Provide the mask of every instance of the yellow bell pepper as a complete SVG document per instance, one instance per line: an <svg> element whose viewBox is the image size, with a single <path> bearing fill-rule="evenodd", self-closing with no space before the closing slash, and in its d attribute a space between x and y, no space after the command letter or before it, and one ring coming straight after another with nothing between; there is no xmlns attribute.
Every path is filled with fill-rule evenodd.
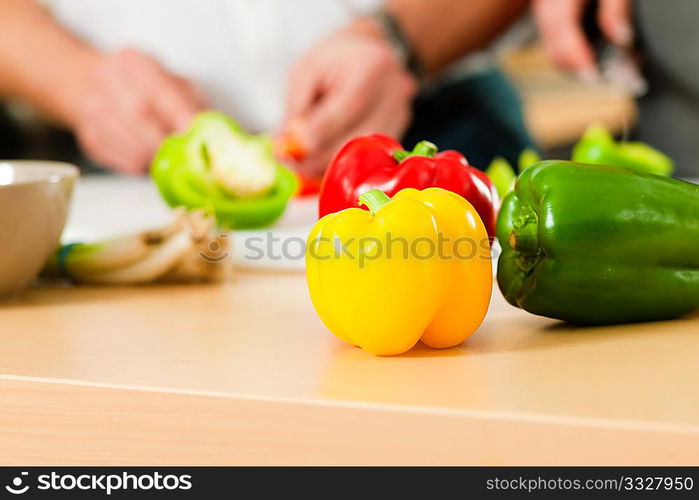
<svg viewBox="0 0 699 500"><path fill-rule="evenodd" d="M486 314L491 294L492 272L488 234L478 214L471 204L459 195L439 188L429 188L422 191L410 188L399 192L391 199L381 191L372 190L360 196L360 204L368 205L369 212L355 207L327 215L316 224L309 236L306 252L307 283L314 306L325 326L338 338L378 355L393 355L406 352L420 340L430 347L443 348L458 345L476 331Z"/></svg>

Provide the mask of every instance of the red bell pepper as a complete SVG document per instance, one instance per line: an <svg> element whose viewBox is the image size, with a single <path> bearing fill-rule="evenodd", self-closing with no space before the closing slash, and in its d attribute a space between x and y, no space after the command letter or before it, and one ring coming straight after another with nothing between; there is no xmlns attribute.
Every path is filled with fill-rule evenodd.
<svg viewBox="0 0 699 500"><path fill-rule="evenodd" d="M495 234L495 223L500 201L494 186L486 174L469 165L465 157L456 151L450 150L439 152L434 144L427 141L420 141L412 151L407 151L395 140L382 134L373 134L352 139L335 155L326 171L320 188L319 217L351 207L356 207L360 195L371 189L379 189L391 197L403 188L424 189L430 187L439 187L461 195L472 204L480 216L492 241Z"/></svg>
<svg viewBox="0 0 699 500"><path fill-rule="evenodd" d="M294 131L284 132L277 136L274 141L275 154L279 159L284 160L291 161L291 163L302 161L306 156L307 151L300 138ZM296 170L296 174L299 181L299 188L295 195L301 197L314 195L319 192L320 184L320 179L314 178Z"/></svg>
<svg viewBox="0 0 699 500"><path fill-rule="evenodd" d="M299 187L295 195L299 197L313 196L318 194L319 192L321 180L314 177L307 176L307 175L297 170L296 173L299 183Z"/></svg>

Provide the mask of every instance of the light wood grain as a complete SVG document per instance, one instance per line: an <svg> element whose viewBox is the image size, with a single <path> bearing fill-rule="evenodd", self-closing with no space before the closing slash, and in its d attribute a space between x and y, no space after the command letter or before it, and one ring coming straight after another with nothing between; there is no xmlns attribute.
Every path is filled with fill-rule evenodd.
<svg viewBox="0 0 699 500"><path fill-rule="evenodd" d="M0 420L1 457L3 464L276 464L600 464L612 463L645 464L652 463L681 464L695 462L699 439L699 432L678 428L647 428L630 425L620 427L599 422L520 418L514 415L497 417L480 413L438 411L416 408L401 409L372 405L314 404L298 401L260 400L237 397L208 396L7 380L0 380L0 390L12 400Z"/></svg>
<svg viewBox="0 0 699 500"><path fill-rule="evenodd" d="M0 463L530 463L699 463L699 401L696 380L699 351L699 316L669 322L590 329L573 328L511 308L496 294L488 317L479 332L461 347L440 351L419 347L402 357L380 358L342 344L327 332L314 313L301 274L246 273L226 285L164 286L136 288L33 288L14 301L0 306L0 389L4 408L0 415Z"/></svg>

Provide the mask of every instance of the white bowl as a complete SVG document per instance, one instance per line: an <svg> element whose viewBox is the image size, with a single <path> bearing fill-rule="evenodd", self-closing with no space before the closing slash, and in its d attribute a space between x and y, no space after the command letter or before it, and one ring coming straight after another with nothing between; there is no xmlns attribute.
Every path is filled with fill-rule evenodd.
<svg viewBox="0 0 699 500"><path fill-rule="evenodd" d="M79 174L78 168L71 164L56 162L24 160L0 161L0 297L6 297L19 291L35 278L58 244L67 216L73 186Z"/></svg>

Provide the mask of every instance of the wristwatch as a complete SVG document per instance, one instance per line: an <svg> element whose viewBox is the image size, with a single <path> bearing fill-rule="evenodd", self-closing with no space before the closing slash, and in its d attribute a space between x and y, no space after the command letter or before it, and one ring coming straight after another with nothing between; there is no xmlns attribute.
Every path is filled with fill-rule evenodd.
<svg viewBox="0 0 699 500"><path fill-rule="evenodd" d="M373 13L372 17L377 24L394 51L405 68L420 81L424 78L424 70L421 63L410 42L394 16L385 10L379 9Z"/></svg>

